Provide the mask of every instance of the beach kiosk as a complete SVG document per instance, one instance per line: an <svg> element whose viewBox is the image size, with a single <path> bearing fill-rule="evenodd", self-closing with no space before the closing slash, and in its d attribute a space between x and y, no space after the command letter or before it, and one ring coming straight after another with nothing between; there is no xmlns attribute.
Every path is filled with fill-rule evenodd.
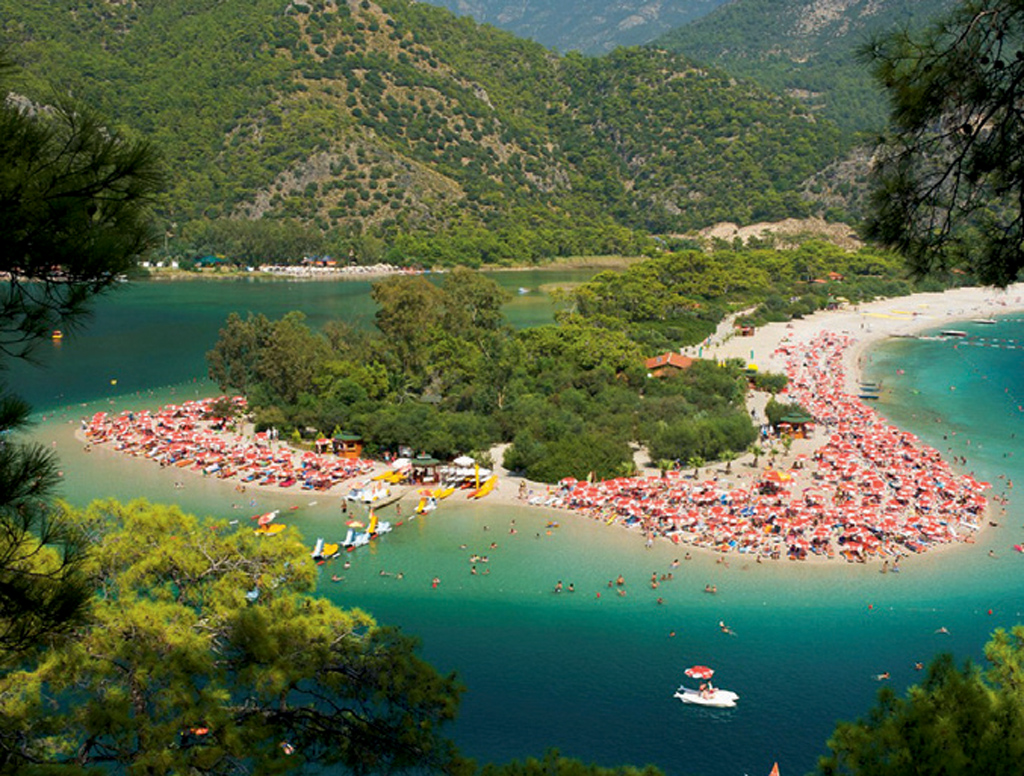
<svg viewBox="0 0 1024 776"><path fill-rule="evenodd" d="M363 447L363 441L361 436L347 433L344 433L333 436L332 442L334 454L343 458L355 460L361 458Z"/></svg>
<svg viewBox="0 0 1024 776"><path fill-rule="evenodd" d="M441 463L438 459L421 454L411 460L412 474L413 481L427 483L437 482L437 470Z"/></svg>
<svg viewBox="0 0 1024 776"><path fill-rule="evenodd" d="M802 413L789 413L780 419L779 424L779 430L781 434L788 435L794 438L798 438L802 439L809 438L813 429L813 419L810 415Z"/></svg>

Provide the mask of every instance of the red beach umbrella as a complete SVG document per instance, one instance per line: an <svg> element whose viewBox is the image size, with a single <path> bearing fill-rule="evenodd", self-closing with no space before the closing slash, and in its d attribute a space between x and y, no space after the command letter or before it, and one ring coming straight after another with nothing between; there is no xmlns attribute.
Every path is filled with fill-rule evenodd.
<svg viewBox="0 0 1024 776"><path fill-rule="evenodd" d="M697 665L686 669L684 673L689 677L704 680L710 679L714 675L714 670L709 667L701 665Z"/></svg>

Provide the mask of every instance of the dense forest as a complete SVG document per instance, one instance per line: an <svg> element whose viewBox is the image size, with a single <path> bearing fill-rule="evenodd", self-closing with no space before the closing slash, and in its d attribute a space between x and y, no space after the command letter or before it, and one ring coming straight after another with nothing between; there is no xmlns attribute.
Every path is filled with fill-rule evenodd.
<svg viewBox="0 0 1024 776"><path fill-rule="evenodd" d="M887 112L885 97L872 80L868 67L857 58L857 50L878 34L899 29L918 28L951 5L950 0L889 0L879 3L862 0L840 0L825 7L810 0L738 0L714 9L711 13L665 34L650 45L687 55L753 81L770 90L799 99L818 115L833 122L842 130L844 146L861 141L884 128Z"/></svg>
<svg viewBox="0 0 1024 776"><path fill-rule="evenodd" d="M401 0L220 3L208 0L119 4L65 0L28 3L0 0L0 43L25 69L16 92L40 105L53 99L50 83L93 106L123 132L149 140L164 158L171 180L156 212L169 255L225 253L249 263L297 258L296 254L326 252L367 263L385 259L431 264L524 263L561 255L643 253L653 247L648 235L678 232L725 219L745 223L808 214L812 206L800 196L801 182L836 158L838 130L794 101L665 51L623 48L606 57L565 56L433 6Z"/></svg>
<svg viewBox="0 0 1024 776"><path fill-rule="evenodd" d="M606 53L622 46L642 45L668 31L707 14L712 9L722 4L723 0L676 0L670 3L650 2L646 0L587 0L571 3L553 0L429 0L435 5L445 7L454 12L471 16L479 22L493 25L561 52L574 51L596 55Z"/></svg>
<svg viewBox="0 0 1024 776"><path fill-rule="evenodd" d="M606 272L567 293L568 306L551 325L514 332L501 315L505 294L488 276L457 267L438 286L422 276L394 276L375 283L376 332L358 330L335 322L315 332L296 311L275 322L261 316L230 316L208 358L210 376L224 389L246 393L259 427L277 427L295 441L343 432L362 434L372 454L406 445L446 460L468 451L483 461L493 444L508 442L503 464L536 480L554 482L567 475L611 477L634 472L633 448L646 445L654 464L728 459L754 442L756 433L743 403L750 378L744 361L718 363L700 360L674 377L651 378L644 360L659 353L703 341L729 312L745 311L744 320L755 323L803 316L843 298L851 302L912 291L896 257L868 250L849 253L819 242L793 250L751 249L667 253L618 272ZM757 375L767 390L780 389L779 376Z"/></svg>

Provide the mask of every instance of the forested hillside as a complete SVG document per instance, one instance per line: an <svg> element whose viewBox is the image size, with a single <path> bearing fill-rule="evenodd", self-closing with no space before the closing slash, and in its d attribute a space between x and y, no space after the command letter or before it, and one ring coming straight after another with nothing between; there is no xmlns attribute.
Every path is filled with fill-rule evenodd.
<svg viewBox="0 0 1024 776"><path fill-rule="evenodd" d="M807 213L809 206L798 196L800 182L835 158L839 133L798 104L678 56L652 50L620 50L605 58L557 55L533 43L422 3L317 0L222 2L214 0L138 0L121 4L99 0L0 0L1 42L26 70L18 91L41 104L51 96L48 84L71 92L129 133L150 138L167 162L171 182L157 213L170 251L241 251L249 261L288 257L261 253L339 252L367 262L390 256L433 263L523 262L559 254L642 252L647 232L677 232L724 219L745 223Z"/></svg>
<svg viewBox="0 0 1024 776"><path fill-rule="evenodd" d="M652 44L721 67L732 74L751 78L767 88L798 98L820 115L838 123L848 143L855 141L857 133L878 130L884 125L886 107L883 95L871 79L866 67L855 59L855 51L875 33L905 27L916 28L953 4L946 0L737 0L733 0L703 17L672 31Z"/></svg>
<svg viewBox="0 0 1024 776"><path fill-rule="evenodd" d="M721 4L724 0L673 0L669 2L651 2L647 0L580 0L576 2L555 0L429 0L432 4L444 7L460 15L468 15L480 22L490 24L561 52L574 50L589 54L607 53L617 47L644 44L677 27L705 15Z"/></svg>

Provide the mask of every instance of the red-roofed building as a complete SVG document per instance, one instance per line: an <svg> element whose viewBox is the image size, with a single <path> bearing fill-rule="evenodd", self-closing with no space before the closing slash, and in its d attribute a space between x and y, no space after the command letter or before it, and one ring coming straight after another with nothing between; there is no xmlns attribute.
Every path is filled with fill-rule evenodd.
<svg viewBox="0 0 1024 776"><path fill-rule="evenodd" d="M668 352L649 359L645 363L645 367L652 376L659 377L672 374L689 368L695 360L675 352Z"/></svg>

